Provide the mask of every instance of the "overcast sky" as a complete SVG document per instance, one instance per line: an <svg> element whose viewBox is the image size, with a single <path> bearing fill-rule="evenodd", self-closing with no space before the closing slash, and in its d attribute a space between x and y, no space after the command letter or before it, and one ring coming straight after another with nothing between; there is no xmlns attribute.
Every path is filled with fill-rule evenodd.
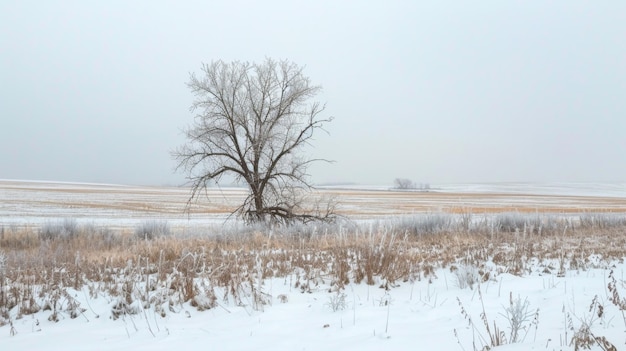
<svg viewBox="0 0 626 351"><path fill-rule="evenodd" d="M314 182L354 182L364 184L391 184L396 177L409 178L419 183L536 181L626 181L626 2L618 1L335 1L14 1L0 0L0 178L155 185L183 183L184 175L173 173L172 149L185 141L180 130L192 122L192 96L185 84L191 72L199 72L201 63L216 60L262 61L265 57L288 59L306 67L305 74L325 89L318 99L327 102L326 116L336 117L327 127L329 135L319 134L309 155L336 160L334 164L319 164L309 168Z"/></svg>

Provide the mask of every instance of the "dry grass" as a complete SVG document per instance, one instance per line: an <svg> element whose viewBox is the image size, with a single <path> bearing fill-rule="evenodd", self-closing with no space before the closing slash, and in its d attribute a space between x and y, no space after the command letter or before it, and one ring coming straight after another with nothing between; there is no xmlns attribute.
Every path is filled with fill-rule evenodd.
<svg viewBox="0 0 626 351"><path fill-rule="evenodd" d="M532 259L538 259L543 273L559 274L566 269L585 269L609 264L626 256L626 226L620 222L603 223L602 218L572 227L572 222L562 222L549 230L538 231L524 225L524 229L505 230L486 222L463 230L461 226L452 226L434 233L422 231L431 227L409 222L363 226L338 224L321 227L295 227L282 230L244 230L208 236L162 236L149 240L140 239L130 230L116 232L87 226L76 226L74 235L42 236L40 230L2 228L0 235L0 249L6 260L0 279L0 324L9 322L10 310L19 317L48 308L53 320L59 312L74 316L81 310L69 296L69 289L79 290L87 288L92 296L105 295L118 299L112 309L112 317L136 312L142 308L153 308L163 316L169 309L188 301L199 309L213 308L220 298L239 304L251 304L257 310L272 300L263 290L262 280L271 277L289 277L294 287L306 293L322 286L331 286L332 291L340 291L348 283L363 283L391 289L398 283L433 278L438 268L476 267L479 278L485 280L503 272L521 275L530 273ZM589 260L597 254L598 260Z"/></svg>

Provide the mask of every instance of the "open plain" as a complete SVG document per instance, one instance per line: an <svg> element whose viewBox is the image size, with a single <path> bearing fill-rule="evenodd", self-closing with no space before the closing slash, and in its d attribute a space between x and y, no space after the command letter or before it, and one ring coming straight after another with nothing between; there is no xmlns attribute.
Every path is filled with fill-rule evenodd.
<svg viewBox="0 0 626 351"><path fill-rule="evenodd" d="M0 180L0 225L15 225L38 226L45 222L68 218L116 228L133 227L142 221L151 220L166 220L175 228L194 227L210 224L220 224L229 219L229 215L246 197L246 189L232 187L222 188L211 188L200 200L188 203L190 191L187 187L157 187L4 180ZM437 186L428 191L400 191L385 187L351 186L319 187L313 191L314 196L331 199L337 203L337 213L351 220L367 220L428 213L472 214L476 216L509 212L530 214L535 213L562 215L574 215L582 213L626 213L626 184L531 184L505 183L501 184L454 184Z"/></svg>

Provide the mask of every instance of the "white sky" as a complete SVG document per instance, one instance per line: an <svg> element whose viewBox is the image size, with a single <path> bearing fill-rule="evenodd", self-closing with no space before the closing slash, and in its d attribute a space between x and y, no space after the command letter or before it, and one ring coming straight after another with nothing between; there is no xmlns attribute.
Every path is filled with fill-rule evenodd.
<svg viewBox="0 0 626 351"><path fill-rule="evenodd" d="M144 184L181 184L184 175L173 173L174 162L168 152L185 141L179 131L193 120L188 108L193 98L185 85L190 71L199 71L201 63L217 59L260 61L267 57L291 60L306 67L305 74L325 89L320 99L327 102L327 115L336 118L327 128L330 135L319 134L310 155L336 160L334 164L319 164L309 168L314 182L353 182L369 184L391 184L395 177L407 177L419 183L519 181L626 181L626 1L457 1L0 1L0 178Z"/></svg>

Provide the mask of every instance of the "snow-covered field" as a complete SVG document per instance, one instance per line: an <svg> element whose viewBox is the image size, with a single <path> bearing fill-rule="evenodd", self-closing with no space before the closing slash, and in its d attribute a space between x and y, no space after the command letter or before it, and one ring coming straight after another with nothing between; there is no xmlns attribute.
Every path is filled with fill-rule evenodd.
<svg viewBox="0 0 626 351"><path fill-rule="evenodd" d="M186 212L189 189L182 187L155 187L0 180L0 225L24 225L37 226L43 223L60 219L71 218L79 222L111 227L133 227L146 220L167 220L173 228L194 228L214 224L220 225L227 219L230 212L242 201L246 194L243 188L217 188L208 190L206 198L192 204ZM339 202L338 212L352 219L383 219L390 216L409 215L419 213L469 213L479 215L497 212L543 213L566 214L585 212L615 212L626 213L626 183L585 183L533 184L509 183L505 184L457 184L433 185L430 192L408 191L393 191L388 187L376 186L322 187L315 192L321 196L333 198Z"/></svg>
<svg viewBox="0 0 626 351"><path fill-rule="evenodd" d="M569 270L564 277L542 273L537 266L525 277L502 274L475 287L460 289L457 276L448 270L438 270L435 278L414 282L406 282L388 291L363 284L347 286L341 293L329 292L330 286L322 284L311 293L304 293L293 287L289 278L266 280L263 287L271 297L271 305L264 306L263 311L221 302L219 307L201 313L188 304L173 307L173 312L162 318L152 310L114 320L110 319L112 299L105 297L89 298L87 289L70 292L87 310L73 320L63 313L59 322L48 321L49 311L25 317L13 323L17 334L12 337L9 325L0 328L0 344L3 350L129 350L258 350L480 350L491 343L489 333L503 332L506 339L511 341L511 328L507 313L513 313L516 302L522 305L518 343L493 348L499 350L573 350L572 338L586 322L596 337L605 337L620 350L626 348L626 322L621 311L611 304L607 287L609 271L614 270L622 294L626 293L623 283L624 264L615 262L584 270ZM483 311L491 331L487 331L483 321ZM333 304L338 299L343 299L333 312ZM599 305L604 313L598 316ZM592 350L603 350L596 345Z"/></svg>
<svg viewBox="0 0 626 351"><path fill-rule="evenodd" d="M378 275L373 285L351 281L338 289L335 277L320 273L307 291L299 283L303 267L292 267L292 273L265 279L249 278L253 294L239 294L238 300L225 286L213 286L216 306L201 312L191 301L166 302L167 310L159 313L156 303L113 319L113 310L120 299L105 292L116 284L124 287L124 273L116 283L91 281L78 289L66 284L58 297L57 321L51 321L52 309L21 315L17 306L8 312L10 323L0 327L0 350L207 350L461 350L582 350L586 339L592 350L626 350L626 298L624 227L599 232L579 232L570 238L571 228L550 236L532 238L532 232L498 234L498 245L488 241L472 243L472 251L459 251L447 262L419 262L425 273L413 274L411 279L398 279L388 290L382 287L387 281ZM13 181L0 181L0 226L4 235L65 218L104 227L132 228L144 220L166 220L173 228L219 226L246 192L235 188L211 190L208 200L193 205L189 213L184 212L189 190L184 188ZM432 192L399 192L380 187L323 188L318 191L340 201L339 211L349 218L365 220L420 213L485 213L504 212L566 214L601 212L626 213L626 194L623 184L519 184L467 185L432 185ZM35 278L38 272L16 271L19 261L2 261L11 248L0 246L0 280L9 275ZM37 293L32 298L41 306L52 299L54 288L35 285L25 287ZM139 280L132 288L135 295L144 293L156 299L161 288L175 294L170 281L148 292ZM424 251L441 252L464 236L457 236L439 244L435 237ZM192 248L184 248L170 275L178 274L179 265L196 258ZM143 253L138 253L121 272L140 271ZM494 252L510 253L521 266L513 270L511 262L495 256ZM388 242L406 240L401 233L377 233ZM52 281L68 273L72 266L63 264L49 277ZM71 251L73 265L80 267L84 253ZM43 244L33 252L45 255L56 250ZM110 270L114 260L104 255L103 272ZM164 255L148 241L145 250L156 250L156 258ZM211 254L202 252L204 262L211 262ZM0 293L10 289L1 280ZM209 269L202 268L206 278L212 277ZM262 305L252 296L261 296Z"/></svg>
<svg viewBox="0 0 626 351"><path fill-rule="evenodd" d="M72 183L20 181L0 180L0 225L18 225L37 226L43 223L60 219L71 218L79 222L117 228L124 227L132 227L143 221L150 220L167 220L172 226L189 226L223 222L231 211L246 195L242 189L233 188L217 189L209 191L207 200L193 204L190 211L185 211L189 195L189 189L177 187L152 187Z"/></svg>

